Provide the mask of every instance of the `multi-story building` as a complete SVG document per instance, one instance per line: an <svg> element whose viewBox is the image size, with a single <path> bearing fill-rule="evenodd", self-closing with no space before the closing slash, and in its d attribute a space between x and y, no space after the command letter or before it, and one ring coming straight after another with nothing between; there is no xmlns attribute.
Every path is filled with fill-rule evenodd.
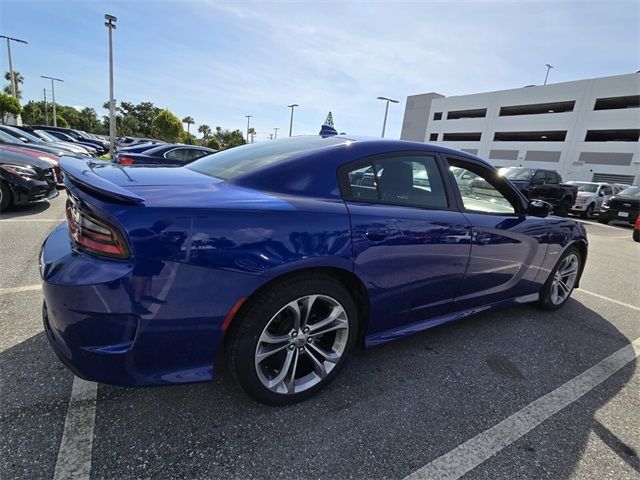
<svg viewBox="0 0 640 480"><path fill-rule="evenodd" d="M629 74L484 93L448 97L435 93L407 96L401 139L441 144L477 155L497 166L526 166L558 170L565 180L592 180L640 184L640 73Z"/></svg>

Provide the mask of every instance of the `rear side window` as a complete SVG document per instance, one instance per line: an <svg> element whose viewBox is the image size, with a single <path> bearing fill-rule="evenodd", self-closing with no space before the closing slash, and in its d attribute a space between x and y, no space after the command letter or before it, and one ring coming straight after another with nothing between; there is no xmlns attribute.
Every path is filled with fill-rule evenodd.
<svg viewBox="0 0 640 480"><path fill-rule="evenodd" d="M424 156L403 156L378 159L368 164L358 166L346 172L346 177L343 181L343 197L348 200L402 205L415 207L432 208L447 208L448 204L442 179L434 157Z"/></svg>
<svg viewBox="0 0 640 480"><path fill-rule="evenodd" d="M341 137L302 136L289 139L255 143L232 148L203 157L184 167L204 174L226 180L255 171L274 163L291 159L298 155L346 143L351 140Z"/></svg>

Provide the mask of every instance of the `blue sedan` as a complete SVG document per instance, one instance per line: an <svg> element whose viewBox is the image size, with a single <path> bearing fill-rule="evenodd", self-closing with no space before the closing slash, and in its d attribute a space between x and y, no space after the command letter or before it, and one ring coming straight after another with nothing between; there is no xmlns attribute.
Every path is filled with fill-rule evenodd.
<svg viewBox="0 0 640 480"><path fill-rule="evenodd" d="M170 166L183 166L200 158L213 154L216 150L205 147L177 144L160 144L141 151L134 151L127 149L120 150L115 156L114 162L123 165ZM136 149L135 146L130 148Z"/></svg>
<svg viewBox="0 0 640 480"><path fill-rule="evenodd" d="M294 403L315 394L336 376L354 345L374 346L497 306L534 302L547 311L560 308L578 286L588 253L585 229L574 220L551 216L548 203L528 200L487 162L466 153L422 143L325 135L301 137L246 145L210 155L181 168L123 168L117 165L69 158L61 161L68 193L67 222L58 226L43 244L40 261L45 301L42 314L48 339L62 361L78 375L93 381L130 386L184 383L211 380L217 353L225 351L230 369L243 389L257 401L274 405ZM486 181L460 187L461 169Z"/></svg>

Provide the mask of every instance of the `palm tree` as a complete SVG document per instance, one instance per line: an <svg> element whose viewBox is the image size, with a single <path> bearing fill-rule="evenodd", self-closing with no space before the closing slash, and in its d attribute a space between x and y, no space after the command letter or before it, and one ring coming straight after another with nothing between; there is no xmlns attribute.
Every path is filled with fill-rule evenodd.
<svg viewBox="0 0 640 480"><path fill-rule="evenodd" d="M17 71L13 72L15 82L16 90L16 97L20 100L22 96L22 91L21 93L20 87L24 82L24 77ZM4 87L4 93L10 95L12 94L11 83L11 79L10 72L6 72L4 76L5 80L10 84Z"/></svg>
<svg viewBox="0 0 640 480"><path fill-rule="evenodd" d="M187 133L189 133L190 125L195 123L194 119L190 116L187 116L182 119L182 123L186 123L187 125Z"/></svg>
<svg viewBox="0 0 640 480"><path fill-rule="evenodd" d="M205 124L203 124L198 127L198 132L202 134L203 135L203 139L206 141L211 134L212 132L211 127Z"/></svg>

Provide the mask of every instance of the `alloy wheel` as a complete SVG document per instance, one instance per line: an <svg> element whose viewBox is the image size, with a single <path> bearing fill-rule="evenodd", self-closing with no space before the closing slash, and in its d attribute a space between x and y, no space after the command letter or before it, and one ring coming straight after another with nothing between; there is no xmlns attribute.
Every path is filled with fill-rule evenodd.
<svg viewBox="0 0 640 480"><path fill-rule="evenodd" d="M290 395L302 392L320 383L334 369L347 349L349 334L349 321L344 307L332 297L317 294L304 296L290 302L278 311L269 321L262 332L257 343L254 356L256 373L262 385L274 393Z"/></svg>
<svg viewBox="0 0 640 480"><path fill-rule="evenodd" d="M556 271L552 282L550 295L551 301L554 305L560 305L567 299L573 289L578 274L579 262L578 256L572 252L562 260Z"/></svg>

